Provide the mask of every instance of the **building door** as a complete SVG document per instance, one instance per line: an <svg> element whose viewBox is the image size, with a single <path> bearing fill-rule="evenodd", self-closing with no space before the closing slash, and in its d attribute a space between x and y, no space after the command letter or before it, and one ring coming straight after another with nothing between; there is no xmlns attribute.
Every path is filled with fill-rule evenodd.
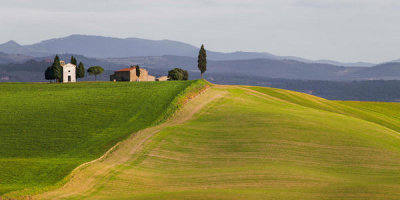
<svg viewBox="0 0 400 200"><path fill-rule="evenodd" d="M69 74L68 78L68 82L71 82L71 76Z"/></svg>

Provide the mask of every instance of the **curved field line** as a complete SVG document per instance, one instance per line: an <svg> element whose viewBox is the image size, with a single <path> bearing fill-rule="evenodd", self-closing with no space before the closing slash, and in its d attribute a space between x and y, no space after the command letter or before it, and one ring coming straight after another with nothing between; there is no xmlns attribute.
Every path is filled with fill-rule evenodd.
<svg viewBox="0 0 400 200"><path fill-rule="evenodd" d="M105 153L104 155L97 159L83 164L76 168L71 175L69 181L64 185L58 189L34 196L34 199L59 199L70 198L74 196L83 197L91 193L96 192L96 185L99 180L107 180L107 175L111 176L118 167L133 161L137 159L137 154L150 142L153 136L166 127L180 124L192 119L194 115L211 102L223 97L228 93L224 91L213 90L211 87L201 94L187 102L188 103L170 119L166 122L156 126L145 129L133 134L127 139L117 144Z"/></svg>

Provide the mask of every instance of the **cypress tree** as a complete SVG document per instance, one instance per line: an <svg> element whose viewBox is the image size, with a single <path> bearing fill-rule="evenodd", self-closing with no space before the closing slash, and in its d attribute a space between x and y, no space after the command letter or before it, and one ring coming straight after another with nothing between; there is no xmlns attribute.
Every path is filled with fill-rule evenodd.
<svg viewBox="0 0 400 200"><path fill-rule="evenodd" d="M58 55L56 55L54 59L54 61L51 68L52 68L54 78L58 81L56 82L60 82L62 81L62 77L63 73L62 69Z"/></svg>
<svg viewBox="0 0 400 200"><path fill-rule="evenodd" d="M138 77L137 80L138 81L140 81L140 79L139 79L141 74L140 73L140 68L137 64L136 69L136 76Z"/></svg>
<svg viewBox="0 0 400 200"><path fill-rule="evenodd" d="M50 81L51 84L51 80L54 80L55 79L53 69L52 71L52 66L49 66L45 71L45 79Z"/></svg>
<svg viewBox="0 0 400 200"><path fill-rule="evenodd" d="M77 61L75 57L73 56L71 56L71 62L70 63L75 65L76 67L77 65Z"/></svg>
<svg viewBox="0 0 400 200"><path fill-rule="evenodd" d="M200 70L201 74L201 79L203 79L203 73L206 72L207 68L207 58L206 51L204 47L204 45L202 45L199 52L198 59L198 69Z"/></svg>
<svg viewBox="0 0 400 200"><path fill-rule="evenodd" d="M85 75L85 71L84 66L82 62L80 62L76 70L76 78L83 78Z"/></svg>

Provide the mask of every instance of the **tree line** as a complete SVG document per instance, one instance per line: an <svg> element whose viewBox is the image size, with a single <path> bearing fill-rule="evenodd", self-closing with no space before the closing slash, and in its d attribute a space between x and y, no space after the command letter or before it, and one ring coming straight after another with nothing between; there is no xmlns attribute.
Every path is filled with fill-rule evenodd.
<svg viewBox="0 0 400 200"><path fill-rule="evenodd" d="M57 82L63 82L63 70L61 65L59 56L56 55L53 62L51 66L47 67L44 74L46 80ZM174 68L168 72L168 80L189 80L189 72L180 68ZM207 69L207 54L203 44L199 50L198 61L198 68L201 73L201 77L203 80L203 75ZM73 56L71 56L70 63L76 66L76 79L85 78L85 68L83 63L81 61L77 66L77 59ZM97 75L103 74L104 70L101 66L93 66L88 68L87 72L91 75L95 75L95 80L97 80ZM136 68L136 73L137 77L140 77L140 69L138 65Z"/></svg>
<svg viewBox="0 0 400 200"><path fill-rule="evenodd" d="M168 80L187 80L189 79L189 75L188 71L184 70L180 68L174 68L168 72ZM207 68L207 54L203 44L202 45L199 52L198 59L198 68L201 73L201 79L203 79L203 74L206 72Z"/></svg>
<svg viewBox="0 0 400 200"><path fill-rule="evenodd" d="M50 81L61 82L63 81L63 70L61 65L59 56L57 55L56 55L53 62L51 66L47 67L44 74L45 75L45 79ZM85 76L85 68L83 63L81 62L80 61L78 65L77 59L73 56L71 56L71 58L70 63L76 66L76 71L75 69L76 77L77 79L84 78ZM103 74L104 70L102 67L98 66L93 66L87 69L87 71L89 75L93 75L95 76L95 80L97 80L97 75Z"/></svg>
<svg viewBox="0 0 400 200"><path fill-rule="evenodd" d="M45 71L45 79L50 81L55 80L55 82L62 82L63 80L63 70L61 65L60 60L58 55L56 55L53 62L51 66L48 67ZM81 61L78 66L77 63L77 61L75 57L71 55L71 59L70 63L76 66L77 66L76 71L75 70L77 79L86 77L85 76L85 70L84 65Z"/></svg>

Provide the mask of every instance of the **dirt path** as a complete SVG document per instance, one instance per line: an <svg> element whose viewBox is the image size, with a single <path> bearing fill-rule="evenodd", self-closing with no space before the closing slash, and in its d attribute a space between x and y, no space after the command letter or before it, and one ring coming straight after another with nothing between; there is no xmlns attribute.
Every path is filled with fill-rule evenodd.
<svg viewBox="0 0 400 200"><path fill-rule="evenodd" d="M34 196L33 199L61 199L73 197L73 196L84 197L88 194L95 192L97 188L96 186L103 181L106 181L108 177L114 173L117 168L133 161L137 159L137 154L151 141L153 136L164 128L170 126L181 124L193 118L195 114L200 112L206 105L228 94L226 91L210 88L208 90L190 101L168 121L155 127L148 128L131 135L129 138L119 143L112 148L100 158L87 163L83 164L77 168L71 173L69 181L64 185L61 188Z"/></svg>

